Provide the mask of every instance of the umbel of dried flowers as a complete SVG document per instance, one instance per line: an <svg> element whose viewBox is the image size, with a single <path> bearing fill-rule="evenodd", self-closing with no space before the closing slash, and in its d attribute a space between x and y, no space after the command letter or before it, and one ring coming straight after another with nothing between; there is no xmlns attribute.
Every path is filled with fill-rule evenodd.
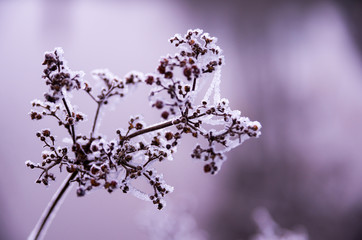
<svg viewBox="0 0 362 240"><path fill-rule="evenodd" d="M103 189L111 193L119 189L124 193L131 193L137 197L151 202L161 209L165 205L164 196L174 190L154 168L154 163L173 159L173 155L185 135L191 135L200 141L189 157L203 161L203 172L214 174L218 172L226 159L225 153L238 146L247 139L260 136L261 123L242 116L239 110L232 110L227 99L220 97L221 69L224 64L224 57L220 48L216 45L217 39L199 29L190 30L183 36L177 34L169 40L177 49L176 54L162 57L155 72L146 74L131 72L121 79L107 70L95 70L92 76L104 84L100 89L95 89L83 79L85 73L72 71L63 57L64 52L60 47L45 53L43 78L50 89L44 95L44 100L35 100L31 103L34 108L30 113L30 118L37 121L50 116L63 128L67 131L71 139L71 144L60 147L50 129L43 129L35 134L43 144L45 149L41 155L42 160L39 164L27 160L26 165L32 169L39 169L41 173L36 182L46 185L55 180L54 167L67 170L70 174L63 187L63 193L70 184L78 185L76 192L79 197L97 189ZM160 111L161 122L147 126L141 116L130 117L125 129L115 130L114 140L108 141L97 131L99 114L103 106L116 99L126 97L133 88L141 83L151 87L149 96L150 106ZM74 109L67 93L75 90L86 92L97 105L91 130L85 135L77 132L77 125L82 123L86 118L84 114ZM150 186L152 193L148 194L134 187L133 182L142 178L146 179ZM60 198L62 191L53 199Z"/></svg>

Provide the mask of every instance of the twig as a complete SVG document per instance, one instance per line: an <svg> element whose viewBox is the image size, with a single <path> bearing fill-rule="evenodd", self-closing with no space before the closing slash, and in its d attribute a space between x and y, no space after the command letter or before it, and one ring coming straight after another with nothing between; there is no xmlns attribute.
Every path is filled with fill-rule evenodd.
<svg viewBox="0 0 362 240"><path fill-rule="evenodd" d="M75 178L78 173L79 172L72 172L74 173L70 174L68 178L64 181L62 185L54 195L48 206L43 213L37 224L32 232L28 238L28 240L34 240L41 239L42 235L43 237L48 227L49 226L53 216L55 215L60 206L60 201L68 189L70 185L70 182Z"/></svg>
<svg viewBox="0 0 362 240"><path fill-rule="evenodd" d="M159 130L179 123L178 119L174 119L157 125L151 126L147 128L142 129L129 135L122 141L133 138L140 135L150 132ZM197 116L192 115L186 118L189 119L195 119L203 116L207 114L203 113L202 114L196 115Z"/></svg>
<svg viewBox="0 0 362 240"><path fill-rule="evenodd" d="M72 116L70 110L64 97L63 96L62 100L64 104L67 111L69 117L70 117ZM71 129L72 129L71 133L73 142L75 145L76 140L75 142L75 134L74 125L71 125Z"/></svg>
<svg viewBox="0 0 362 240"><path fill-rule="evenodd" d="M101 107L103 102L98 102L97 100L97 104L98 104L94 120L92 130L90 136L90 138L91 140L95 131L98 118L100 110Z"/></svg>
<svg viewBox="0 0 362 240"><path fill-rule="evenodd" d="M59 210L60 205L58 205L61 199L66 192L70 185L70 182L77 176L78 172L79 171L76 171L69 175L69 176L63 183L62 185L54 195L47 208L46 208L34 229L28 238L28 240L35 240L40 238L42 233L45 233L51 221L51 217L55 215L57 210L58 208ZM71 113L66 101L65 98L62 98L64 104L68 114L70 118L71 117ZM76 143L74 125L71 125L72 130L71 132L73 143L74 144Z"/></svg>

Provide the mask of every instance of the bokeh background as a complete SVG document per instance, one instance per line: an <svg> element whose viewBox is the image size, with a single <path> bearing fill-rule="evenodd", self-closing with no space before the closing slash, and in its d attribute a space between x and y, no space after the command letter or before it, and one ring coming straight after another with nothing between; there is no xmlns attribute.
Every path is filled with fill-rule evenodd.
<svg viewBox="0 0 362 240"><path fill-rule="evenodd" d="M169 195L167 208L159 213L152 204L118 192L111 194L100 190L84 198L77 198L73 189L68 195L44 239L252 239L259 231L254 219L256 209L264 208L281 228L302 233L312 239L362 239L362 24L362 4L358 1L279 0L229 1L197 0L175 1L96 1L0 0L0 74L1 78L0 97L1 120L0 151L0 239L25 239L66 174L58 175L57 181L48 188L34 184L39 172L25 168L24 160L39 161L42 148L35 136L35 131L48 127L55 130L56 124L51 121L32 122L28 116L31 100L41 98L46 89L41 78L43 53L58 46L63 47L70 66L73 70L84 70L88 81L92 69L107 68L121 77L131 70L153 72L160 57L174 51L167 39L177 33L183 33L192 28L201 28L218 38L227 62L222 75L222 95L229 99L233 108L242 110L243 114L263 123L262 136L258 139L252 139L230 152L221 172L216 177L203 174L201 164L190 160L191 143L179 148L175 161L159 165L169 184L175 186L175 192ZM111 137L115 129L125 125L130 114L144 114L149 125L157 120L158 112L150 112L144 90L140 89L117 109L104 116L101 130ZM82 111L92 118L96 107L82 95L75 95L73 99Z"/></svg>

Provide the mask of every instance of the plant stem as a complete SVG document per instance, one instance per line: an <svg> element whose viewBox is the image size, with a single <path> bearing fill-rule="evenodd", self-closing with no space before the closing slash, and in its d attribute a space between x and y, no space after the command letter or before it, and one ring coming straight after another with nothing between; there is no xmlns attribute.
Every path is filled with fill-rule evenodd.
<svg viewBox="0 0 362 240"><path fill-rule="evenodd" d="M101 107L103 102L97 102L98 105L97 108L94 120L92 129L90 137L92 140L93 135L95 131L98 118L100 110Z"/></svg>
<svg viewBox="0 0 362 240"><path fill-rule="evenodd" d="M175 124L175 119L168 121L163 123L151 126L147 128L142 129L127 136L126 136L124 140L133 138L140 135L150 132L162 129L168 127L169 127ZM188 119L195 119L207 115L204 113L194 116L192 115L188 117L186 118Z"/></svg>
<svg viewBox="0 0 362 240"><path fill-rule="evenodd" d="M48 226L50 225L51 220L55 215L60 206L60 201L62 197L63 197L70 185L70 182L75 178L78 173L79 172L74 172L68 176L58 190L54 195L48 206L43 213L37 224L30 235L29 234L28 240L34 240L41 239L41 236L44 236Z"/></svg>
<svg viewBox="0 0 362 240"><path fill-rule="evenodd" d="M192 91L194 91L196 87L196 79L198 78L194 78L193 82Z"/></svg>
<svg viewBox="0 0 362 240"><path fill-rule="evenodd" d="M172 120L165 122L161 124L156 125L143 129L142 129L138 131L133 133L126 137L126 139L130 139L143 134L146 133L154 131L171 126L173 125L173 121L175 120Z"/></svg>
<svg viewBox="0 0 362 240"><path fill-rule="evenodd" d="M57 191L53 196L52 200L49 202L48 206L44 211L41 217L30 235L29 234L28 240L35 240L41 238L41 236L44 236L48 226L49 226L52 219L55 215L60 206L60 201L65 194L70 185L71 181L77 176L78 172L79 171L76 171L71 174L64 181ZM72 130L68 129L72 137L73 143L74 145L76 142L74 125L70 125ZM69 117L71 117L71 113L68 105L67 102L63 96L62 100L63 102Z"/></svg>
<svg viewBox="0 0 362 240"><path fill-rule="evenodd" d="M70 110L64 97L62 99L64 104L69 117L70 117L72 116ZM74 125L71 125L71 129L73 130L71 132L73 143L77 142L75 140L75 134Z"/></svg>

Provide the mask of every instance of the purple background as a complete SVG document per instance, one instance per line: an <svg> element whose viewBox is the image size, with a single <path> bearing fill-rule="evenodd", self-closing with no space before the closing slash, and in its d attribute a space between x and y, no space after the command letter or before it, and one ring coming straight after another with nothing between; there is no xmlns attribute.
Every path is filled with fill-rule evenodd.
<svg viewBox="0 0 362 240"><path fill-rule="evenodd" d="M98 191L84 198L76 198L74 189L70 192L50 228L45 239L148 239L157 233L143 228L140 219L147 222L160 232L173 231L172 226L155 224L162 218L169 217L180 225L186 224L180 213L187 212L194 224L189 232L196 239L249 239L257 230L251 216L256 207L266 207L279 225L292 230L299 227L307 231L311 239L362 239L362 233L362 149L362 122L361 4L353 1L336 2L331 1L193 1L12 1L0 0L0 72L2 85L0 89L1 128L0 211L0 239L24 239L31 231L46 205L66 174L57 174L57 181L47 189L34 183L40 172L25 168L24 160L39 161L42 148L35 136L35 131L48 127L56 130L56 124L52 120L31 121L27 114L30 110L30 100L41 98L46 88L41 78L43 53L61 45L72 70L84 70L88 81L91 69L108 68L120 77L132 70L151 73L157 65L159 57L175 51L166 40L176 33L184 33L191 28L201 28L218 38L227 62L222 74L222 96L229 99L233 108L242 110L243 114L261 122L263 126L261 138L250 140L231 152L219 175L211 176L202 173L202 164L191 161L189 155L193 142L180 147L175 161L160 164L159 168L169 184L175 187L175 192L169 195L167 208L160 214L153 205L117 191L110 195L104 191ZM157 121L158 112L150 111L144 89L140 89L118 109L105 115L101 130L111 138L116 128L125 126L130 114L145 114L148 125ZM73 100L91 120L96 107L82 94L75 94ZM86 131L88 123L79 131ZM58 137L64 136L61 131L57 132Z"/></svg>

